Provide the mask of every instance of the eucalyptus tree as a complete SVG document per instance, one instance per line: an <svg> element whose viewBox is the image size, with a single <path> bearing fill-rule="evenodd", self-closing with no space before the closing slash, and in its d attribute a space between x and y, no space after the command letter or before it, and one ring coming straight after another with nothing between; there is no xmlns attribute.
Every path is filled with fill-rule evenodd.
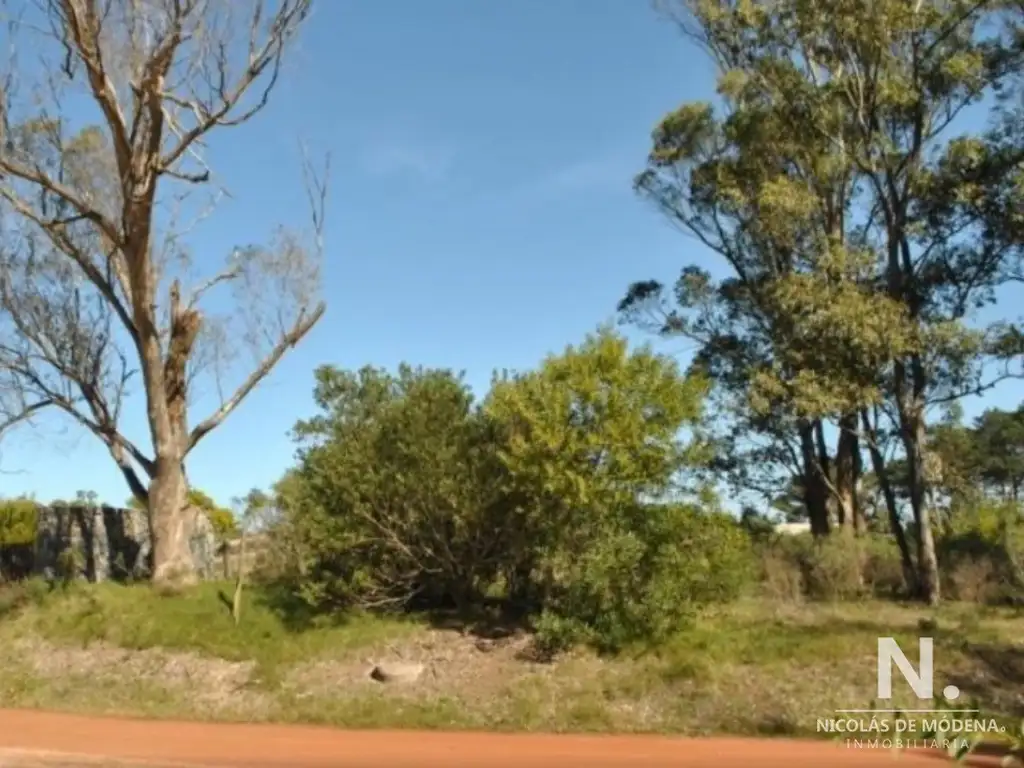
<svg viewBox="0 0 1024 768"><path fill-rule="evenodd" d="M46 407L59 409L103 442L137 500L148 509L153 538L153 580L160 582L190 581L195 577L189 547L191 514L184 459L223 421L321 317L325 307L317 298L324 186L315 174L307 178L313 215L312 235L283 229L267 244L253 245L250 233L231 254L195 256L190 247L190 226L211 213L208 202L191 195L206 190L216 197L205 152L215 134L246 123L262 111L279 80L284 57L311 12L311 0L46 0L8 13L12 57L0 95L0 218L3 242L0 270L0 365L27 413ZM252 349L253 365L225 390L219 405L193 423L190 412L196 374L238 371L234 352ZM126 395L137 379L144 397L149 446L131 439L121 417ZM211 305L205 301L218 292L228 293ZM31 61L16 58L31 50Z"/></svg>
<svg viewBox="0 0 1024 768"><path fill-rule="evenodd" d="M817 469L807 460L803 486L814 519L813 489L826 485L844 506L863 444L885 494L892 528L901 544L907 577L927 601L939 600L938 573L926 492L927 413L992 385L984 364L995 358L1010 362L1020 353L1019 332L1007 323L978 326L975 310L994 300L998 287L1015 276L1019 256L1022 177L1020 132L1010 119L982 135L956 135L957 119L1009 84L1020 71L1020 45L1003 22L1012 9L1000 3L831 0L810 3L689 0L674 17L713 56L720 69L721 116L708 104L685 104L658 124L647 170L638 178L638 187L668 215L726 261L732 273L715 291L717 332L745 344L734 332L738 318L757 327L765 351L750 370L743 397L759 411L784 409L793 418L807 459L817 441ZM907 464L915 550L911 558L879 443L891 432L898 439ZM688 294L677 286L675 300L665 298L659 283L634 284L626 308L661 302L666 332L691 332L696 323ZM823 465L821 421L832 420L841 431L835 473Z"/></svg>

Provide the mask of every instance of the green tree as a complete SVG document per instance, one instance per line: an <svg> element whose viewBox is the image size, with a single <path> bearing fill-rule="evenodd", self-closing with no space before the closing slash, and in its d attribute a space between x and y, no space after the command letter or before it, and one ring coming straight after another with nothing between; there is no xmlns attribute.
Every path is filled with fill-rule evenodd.
<svg viewBox="0 0 1024 768"><path fill-rule="evenodd" d="M9 579L23 578L31 573L38 526L38 505L33 499L24 497L9 499L0 499L0 582Z"/></svg>
<svg viewBox="0 0 1024 768"><path fill-rule="evenodd" d="M682 375L675 362L646 348L630 351L626 340L604 329L560 355L548 357L536 371L496 380L484 405L485 413L505 431L498 450L511 488L516 489L517 530L526 530L528 546L516 564L529 569L539 598L541 636L555 647L583 639L613 648L635 640L659 639L678 628L699 603L726 596L742 577L746 536L734 520L671 501L694 491L694 471L708 460L708 447L698 436L684 441L681 431L699 432L706 382L700 377Z"/></svg>
<svg viewBox="0 0 1024 768"><path fill-rule="evenodd" d="M742 445L746 455L734 456L729 468L739 469L745 481L753 471L782 466L787 470L765 494L772 497L796 479L816 535L829 532L831 500L842 523L856 528L858 517L854 495L859 472L858 407L880 399L875 371L862 365L869 360L883 361L907 342L898 305L880 300L871 286L868 256L843 225L857 186L851 158L841 148L842 127L832 124L824 133L806 121L806 104L781 100L773 84L756 75L762 62L747 49L757 41L737 41L756 24L765 24L763 8L751 9L749 18L694 3L691 9L701 28L696 31L721 66L719 89L726 108L719 118L709 104L686 104L668 115L656 128L647 169L635 180L639 192L730 267L731 275L716 283L705 268L695 265L684 267L670 294L659 281L634 283L620 307L631 319L653 320L660 334L684 334L701 344L696 362L728 393L727 402L735 421L730 447ZM834 420L839 436L834 466L826 444L825 421ZM854 330L848 320L853 317L870 318ZM752 438L764 442L749 451Z"/></svg>
<svg viewBox="0 0 1024 768"><path fill-rule="evenodd" d="M468 607L494 579L506 524L495 510L494 462L485 423L476 416L472 395L461 379L449 371L401 366L395 375L370 366L353 373L326 366L317 370L314 398L321 413L296 425L295 432L300 444L298 468L286 478L288 487L279 489L306 560L300 594L320 606L405 607L416 605Z"/></svg>
<svg viewBox="0 0 1024 768"><path fill-rule="evenodd" d="M759 413L779 407L796 422L806 470L802 479L812 517L820 514L822 484L844 505L860 440L866 444L902 553L908 579L930 603L939 600L938 570L927 493L927 409L984 389L983 363L993 355L1007 359L1019 352L1019 333L1003 324L979 329L974 312L991 299L1019 251L1019 228L1005 214L1021 209L1020 133L1004 128L983 136L953 136L954 118L992 93L1019 69L1020 51L996 21L997 5L967 3L848 2L759 4L694 0L685 3L684 26L712 53L720 67L725 116L719 120L709 104L685 104L658 125L649 167L637 184L668 213L729 262L736 275L711 294L728 330L737 314L755 327L765 352L748 367L746 401ZM908 498L916 536L912 563L880 444L891 433L898 441L908 468ZM841 432L834 476L823 450L822 418L832 420ZM681 312L669 309L670 329L694 327L693 301L676 285ZM662 294L659 283L640 283L629 293L633 305ZM891 412L891 427L881 422Z"/></svg>
<svg viewBox="0 0 1024 768"><path fill-rule="evenodd" d="M977 419L969 435L973 443L973 466L981 482L1001 495L1007 500L1018 501L1024 481L1024 407L1020 407L1014 411L988 409Z"/></svg>

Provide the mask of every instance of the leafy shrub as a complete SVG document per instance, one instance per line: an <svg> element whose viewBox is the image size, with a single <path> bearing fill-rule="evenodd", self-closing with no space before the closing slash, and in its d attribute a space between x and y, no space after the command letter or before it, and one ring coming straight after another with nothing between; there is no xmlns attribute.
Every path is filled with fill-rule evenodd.
<svg viewBox="0 0 1024 768"><path fill-rule="evenodd" d="M980 559L963 559L947 572L944 588L954 599L970 603L986 604L995 600L999 592L997 581L997 575L991 559L984 558Z"/></svg>
<svg viewBox="0 0 1024 768"><path fill-rule="evenodd" d="M529 373L496 379L482 407L476 407L464 383L450 372L400 367L396 375L370 367L353 374L328 367L318 369L315 399L321 413L295 427L301 443L298 467L289 475L282 527L297 557L287 579L290 591L318 610L346 608L482 608L495 598L535 619L541 642L554 649L583 640L608 649L671 634L705 601L732 599L750 580L754 566L750 540L733 518L678 504L640 503L681 488L680 481L708 457L702 441L681 441L682 428L699 426L706 382L682 374L674 361L645 349L630 351L622 338L604 330Z"/></svg>
<svg viewBox="0 0 1024 768"><path fill-rule="evenodd" d="M828 600L843 600L856 599L865 593L864 567L866 558L863 543L855 538L839 532L816 541L809 554L806 577L809 596L815 599Z"/></svg>
<svg viewBox="0 0 1024 768"><path fill-rule="evenodd" d="M31 499L19 498L0 501L0 547L5 547L34 544L38 518L37 504Z"/></svg>
<svg viewBox="0 0 1024 768"><path fill-rule="evenodd" d="M295 427L303 445L299 466L291 478L288 522L306 561L294 573L297 591L308 604L325 608L463 605L474 599L496 572L504 519L493 510L497 483L487 482L494 459L486 423L472 410L472 395L460 379L448 371L415 369L403 365L395 376L369 366L354 374L327 367L318 371L315 398L323 414Z"/></svg>
<svg viewBox="0 0 1024 768"><path fill-rule="evenodd" d="M778 574L786 568L785 563L798 570L806 596L816 600L838 600L855 599L863 596L871 585L865 574L871 561L868 537L854 537L838 531L827 537L817 538L809 534L791 535L781 535L774 537L766 554L776 564L772 565ZM791 589L794 576L790 575L789 580Z"/></svg>
<svg viewBox="0 0 1024 768"><path fill-rule="evenodd" d="M827 538L818 539L809 534L773 536L760 546L762 590L766 596L783 601L798 599L798 588L805 597L818 600L839 600L856 599L868 594L890 598L905 594L904 574L898 546L891 536L883 534L869 533L856 537L837 531Z"/></svg>
<svg viewBox="0 0 1024 768"><path fill-rule="evenodd" d="M37 504L29 499L20 498L0 501L0 581L22 579L30 573L32 565L38 519Z"/></svg>
<svg viewBox="0 0 1024 768"><path fill-rule="evenodd" d="M624 339L604 330L560 355L549 357L538 370L495 382L485 404L485 413L500 429L498 455L507 474L509 507L516 510L518 539L508 563L531 574L542 639L547 636L553 644L583 640L608 649L663 636L675 630L699 604L715 598L729 599L750 576L753 561L749 538L732 517L701 513L687 505L640 503L639 498L659 498L708 458L705 444L680 440L680 431L700 423L706 382L681 374L675 362L646 348L630 351Z"/></svg>
<svg viewBox="0 0 1024 768"><path fill-rule="evenodd" d="M906 591L905 575L898 546L890 535L870 534L858 539L864 548L863 574L865 585L876 597L891 598L903 595Z"/></svg>
<svg viewBox="0 0 1024 768"><path fill-rule="evenodd" d="M541 617L537 624L539 640L548 649L578 642L588 642L604 650L616 650L636 641L657 642L680 630L703 604L734 600L751 580L754 562L749 539L731 517L681 505L648 505L633 509L634 519L619 530L607 530L573 552L563 550L548 553L544 561L551 574Z"/></svg>
<svg viewBox="0 0 1024 768"><path fill-rule="evenodd" d="M1024 549L1024 520L1018 505L1006 503L1001 504L981 503L959 508L952 517L948 530L937 540L937 552L944 582L949 590L955 594L973 595L974 600L983 600L987 602L1016 602L1024 593L1024 573L1021 566Z"/></svg>

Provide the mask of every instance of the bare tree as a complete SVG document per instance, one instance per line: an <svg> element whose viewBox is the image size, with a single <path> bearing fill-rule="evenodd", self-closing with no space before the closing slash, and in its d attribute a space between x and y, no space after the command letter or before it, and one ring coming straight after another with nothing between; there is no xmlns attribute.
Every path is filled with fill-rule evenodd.
<svg viewBox="0 0 1024 768"><path fill-rule="evenodd" d="M193 202L192 194L214 189L204 153L211 132L244 124L264 108L279 78L283 57L310 11L312 0L34 0L8 21L13 53L0 96L0 376L17 397L4 402L11 422L47 407L58 408L103 441L135 496L148 507L153 539L153 580L161 583L194 581L185 459L194 447L224 420L322 316L325 305L317 298L326 181L304 166L314 225L306 235L282 229L267 245L239 247L220 265L192 258L183 218L205 216L210 210ZM196 373L226 369L224 353L245 343L256 353L254 366L206 417L191 425L189 405ZM119 425L122 405L135 379L144 393L150 450L130 440ZM202 310L200 300L227 285L235 288L236 312L224 317ZM31 51L31 62L19 61L22 51ZM83 120L82 103L93 112Z"/></svg>

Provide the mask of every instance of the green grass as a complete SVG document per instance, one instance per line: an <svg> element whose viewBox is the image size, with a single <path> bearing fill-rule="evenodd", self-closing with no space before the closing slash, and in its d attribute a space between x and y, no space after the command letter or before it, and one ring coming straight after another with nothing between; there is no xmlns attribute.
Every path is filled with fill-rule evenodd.
<svg viewBox="0 0 1024 768"><path fill-rule="evenodd" d="M528 638L486 653L477 649L473 637L430 628L427 622L354 616L329 624L297 620L277 610L271 594L250 590L239 626L233 622L227 602L231 585L211 583L175 596L160 596L145 586L98 585L50 591L36 584L0 594L0 694L10 706L30 706L150 716L309 722L357 727L484 728L506 730L734 733L773 736L815 736L815 721L839 708L869 707L875 691L877 636L894 636L913 659L919 635L935 637L936 687L953 682L994 714L1019 720L1024 714L1018 692L1024 687L1024 616L1020 611L951 604L934 611L918 605L873 601L837 604L786 604L750 600L709 610L697 623L658 648L637 648L613 658L580 651L547 665L524 662L515 652ZM412 686L383 686L366 680L371 660L396 656L429 661L430 672ZM896 674L896 707L910 704L909 689Z"/></svg>
<svg viewBox="0 0 1024 768"><path fill-rule="evenodd" d="M231 614L230 599L233 583L208 582L178 595L160 595L145 585L128 586L111 583L75 587L44 593L36 585L29 588L33 596L32 605L18 617L22 627L54 642L84 645L103 643L130 650L160 649L192 652L229 661L253 661L261 679L273 679L281 668L319 656L326 651L338 652L369 646L386 638L400 639L415 631L418 625L414 620L401 621L355 616L333 623L307 623L274 609L270 594L255 589L243 593L242 619L236 626Z"/></svg>

